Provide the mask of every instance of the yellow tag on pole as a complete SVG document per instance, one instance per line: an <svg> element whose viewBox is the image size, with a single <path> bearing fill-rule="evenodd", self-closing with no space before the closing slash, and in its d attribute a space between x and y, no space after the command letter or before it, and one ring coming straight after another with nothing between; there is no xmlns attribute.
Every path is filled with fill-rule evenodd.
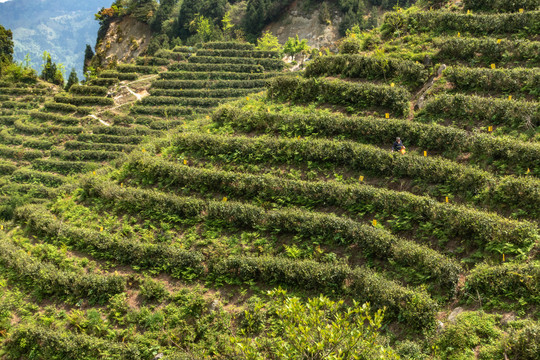
<svg viewBox="0 0 540 360"><path fill-rule="evenodd" d="M467 14L469 15L471 13L470 10L467 10Z"/></svg>
<svg viewBox="0 0 540 360"><path fill-rule="evenodd" d="M123 183L121 183L120 186L123 187Z"/></svg>
<svg viewBox="0 0 540 360"><path fill-rule="evenodd" d="M206 118L208 121L210 118L210 116L207 115Z"/></svg>
<svg viewBox="0 0 540 360"><path fill-rule="evenodd" d="M385 116L386 119L389 119L390 115L389 113L386 113Z"/></svg>
<svg viewBox="0 0 540 360"><path fill-rule="evenodd" d="M377 224L377 220L374 219L373 222L373 226L376 226Z"/></svg>
<svg viewBox="0 0 540 360"><path fill-rule="evenodd" d="M0 230L3 230L4 228L4 226L2 225L0 225Z"/></svg>
<svg viewBox="0 0 540 360"><path fill-rule="evenodd" d="M225 202L227 202L228 198L227 200L227 197L223 197L222 201Z"/></svg>
<svg viewBox="0 0 540 360"><path fill-rule="evenodd" d="M458 32L457 35L457 37L460 37L460 32Z"/></svg>
<svg viewBox="0 0 540 360"><path fill-rule="evenodd" d="M496 64L491 64L491 69L496 69Z"/></svg>
<svg viewBox="0 0 540 360"><path fill-rule="evenodd" d="M97 172L93 171L93 175L96 175L96 173Z"/></svg>
<svg viewBox="0 0 540 360"><path fill-rule="evenodd" d="M319 56L322 56L322 52L319 52Z"/></svg>
<svg viewBox="0 0 540 360"><path fill-rule="evenodd" d="M519 13L523 13L524 11L523 7L522 9L521 7L519 10Z"/></svg>
<svg viewBox="0 0 540 360"><path fill-rule="evenodd" d="M246 97L246 100L249 101L249 97Z"/></svg>
<svg viewBox="0 0 540 360"><path fill-rule="evenodd" d="M364 176L360 176L359 179L360 182L363 182L364 180Z"/></svg>
<svg viewBox="0 0 540 360"><path fill-rule="evenodd" d="M488 132L492 132L493 131L493 127L491 126L488 127Z"/></svg>
<svg viewBox="0 0 540 360"><path fill-rule="evenodd" d="M100 230L101 233L103 231L103 227L101 225Z"/></svg>
<svg viewBox="0 0 540 360"><path fill-rule="evenodd" d="M142 148L142 152L146 152L145 148Z"/></svg>
<svg viewBox="0 0 540 360"><path fill-rule="evenodd" d="M497 40L497 44L499 44L503 41L500 39L499 39Z"/></svg>
<svg viewBox="0 0 540 360"><path fill-rule="evenodd" d="M425 158L426 156L427 158L427 151L425 151L423 153Z"/></svg>
<svg viewBox="0 0 540 360"><path fill-rule="evenodd" d="M186 159L184 159L183 162L184 165L188 165L186 164L188 163Z"/></svg>
<svg viewBox="0 0 540 360"><path fill-rule="evenodd" d="M390 86L393 87L396 85L393 83L392 82Z"/></svg>
<svg viewBox="0 0 540 360"><path fill-rule="evenodd" d="M512 100L512 95L509 95L508 98L508 100Z"/></svg>
<svg viewBox="0 0 540 360"><path fill-rule="evenodd" d="M503 252L503 256L502 261L505 262L505 255Z"/></svg>
<svg viewBox="0 0 540 360"><path fill-rule="evenodd" d="M445 202L448 203L449 201L449 199L447 195L445 198Z"/></svg>
<svg viewBox="0 0 540 360"><path fill-rule="evenodd" d="M530 172L530 168L528 168L526 173L529 174Z"/></svg>

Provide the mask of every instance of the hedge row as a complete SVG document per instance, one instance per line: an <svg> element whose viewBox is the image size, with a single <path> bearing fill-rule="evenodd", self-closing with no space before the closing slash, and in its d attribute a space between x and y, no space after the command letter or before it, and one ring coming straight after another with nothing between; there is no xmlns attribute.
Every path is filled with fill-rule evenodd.
<svg viewBox="0 0 540 360"><path fill-rule="evenodd" d="M56 111L66 113L76 113L80 115L88 115L92 112L92 108L88 107L83 107L62 103L48 102L44 104L45 109L53 111Z"/></svg>
<svg viewBox="0 0 540 360"><path fill-rule="evenodd" d="M158 58L167 59L175 61L182 61L187 59L187 57L182 53L181 52L177 52L165 49L160 49L153 55Z"/></svg>
<svg viewBox="0 0 540 360"><path fill-rule="evenodd" d="M26 100L22 99L18 101L6 101L0 102L0 106L5 109L32 109L37 108L39 107L39 103Z"/></svg>
<svg viewBox="0 0 540 360"><path fill-rule="evenodd" d="M326 56L318 57L309 63L305 71L306 77L337 75L350 78L358 78L372 80L378 79L383 80L392 79L401 80L406 83L416 87L421 86L426 82L429 76L428 70L421 64L408 60L386 58L382 59L373 56L355 55L346 55Z"/></svg>
<svg viewBox="0 0 540 360"><path fill-rule="evenodd" d="M0 175L9 175L11 174L18 169L18 166L15 164L14 163L2 160L0 160Z"/></svg>
<svg viewBox="0 0 540 360"><path fill-rule="evenodd" d="M65 183L66 181L65 177L60 175L28 169L20 168L12 174L11 179L12 181L26 183L37 183L42 184L46 186L53 187L57 187Z"/></svg>
<svg viewBox="0 0 540 360"><path fill-rule="evenodd" d="M472 269L466 280L465 287L467 292L474 296L479 293L485 296L493 297L498 296L505 296L511 299L523 298L529 303L539 304L540 300L538 296L540 289L540 265L537 261L532 263L510 263L494 266L486 264L479 265Z"/></svg>
<svg viewBox="0 0 540 360"><path fill-rule="evenodd" d="M14 121L15 121L21 117L17 116L0 116L0 124L3 125L13 125Z"/></svg>
<svg viewBox="0 0 540 360"><path fill-rule="evenodd" d="M209 64L187 63L175 63L168 67L169 71L180 71L203 72L226 72L249 73L261 73L265 70L261 65L253 64Z"/></svg>
<svg viewBox="0 0 540 360"><path fill-rule="evenodd" d="M170 64L171 60L168 58L162 58L154 56L155 57L150 56L152 57L140 57L136 59L136 65L149 66L166 66ZM182 58L179 60L183 60Z"/></svg>
<svg viewBox="0 0 540 360"><path fill-rule="evenodd" d="M10 277L19 283L28 285L33 288L43 297L54 295L61 297L68 296L78 299L86 298L93 302L104 303L111 296L125 291L125 280L122 276L116 275L102 275L93 273L89 273L61 270L52 264L48 263L42 262L28 254L22 249L14 245L7 237L4 233L0 233L0 264L4 267L10 269Z"/></svg>
<svg viewBox="0 0 540 360"><path fill-rule="evenodd" d="M141 102L143 106L166 105L172 105L190 107L213 107L225 102L230 101L235 98L207 98L185 97L158 96L149 96L144 98Z"/></svg>
<svg viewBox="0 0 540 360"><path fill-rule="evenodd" d="M444 72L445 78L453 84L454 89L462 91L480 91L500 93L516 92L528 94L540 97L540 71L537 69L526 69L522 68L506 69L491 69L460 67L448 67Z"/></svg>
<svg viewBox="0 0 540 360"><path fill-rule="evenodd" d="M188 167L138 153L131 155L125 166L129 172L129 176L143 180L147 183L165 184L169 189L187 188L196 191L204 191L208 189L224 193L235 198L255 198L267 201L277 201L303 206L308 198L311 205L342 208L353 213L364 210L369 203L371 213L393 213L396 208L413 216L416 223L431 222L441 232L470 243L483 246L504 241L526 248L534 244L539 236L535 226L526 222L520 222L503 218L494 214L479 211L463 206L440 203L426 196L419 196L408 193L378 188L363 184L355 185L346 185L334 182L290 180L268 175L255 175Z"/></svg>
<svg viewBox="0 0 540 360"><path fill-rule="evenodd" d="M151 115L167 117L170 116L176 116L191 115L195 113L195 109L191 107L175 106L162 106L158 107L152 106L153 107L147 106L134 105L130 109L131 114L147 115Z"/></svg>
<svg viewBox="0 0 540 360"><path fill-rule="evenodd" d="M58 173L64 175L69 175L86 172L92 171L98 169L101 165L96 163L86 162L69 161L65 161L53 159L37 159L32 161L32 168L38 170Z"/></svg>
<svg viewBox="0 0 540 360"><path fill-rule="evenodd" d="M2 192L11 196L16 193L26 196L32 197L28 200L34 203L44 203L37 200L53 199L58 196L58 189L45 186L41 184L30 184L10 183L6 186L2 187Z"/></svg>
<svg viewBox="0 0 540 360"><path fill-rule="evenodd" d="M0 94L19 95L43 95L48 93L48 90L44 89L28 88L4 87L0 87Z"/></svg>
<svg viewBox="0 0 540 360"><path fill-rule="evenodd" d="M120 80L117 78L97 78L90 80L90 82L89 82L91 85L108 87L112 86L118 82Z"/></svg>
<svg viewBox="0 0 540 360"><path fill-rule="evenodd" d="M247 89L264 87L266 84L266 80L157 80L152 83L152 88L155 89L232 89L247 88Z"/></svg>
<svg viewBox="0 0 540 360"><path fill-rule="evenodd" d="M245 42L246 43L234 42L210 42L202 44L202 48L204 49L227 50L253 50L256 48L253 44Z"/></svg>
<svg viewBox="0 0 540 360"><path fill-rule="evenodd" d="M83 161L87 160L96 161L106 161L115 159L124 155L124 153L117 151L90 150L68 151L56 150L51 151L51 155L59 158L63 160L76 161Z"/></svg>
<svg viewBox="0 0 540 360"><path fill-rule="evenodd" d="M244 81L255 80L260 80L269 78L278 75L279 73L272 72L246 73L229 72L215 71L198 72L186 71L177 71L173 72L171 71L169 72L164 72L159 74L161 79L169 79L192 80L240 80Z"/></svg>
<svg viewBox="0 0 540 360"><path fill-rule="evenodd" d="M535 11L520 13L486 14L467 14L448 11L418 11L409 13L399 12L392 12L385 15L383 22L383 31L391 31L400 30L425 32L434 31L438 32L455 31L477 35L508 34L520 34L535 35L540 32L540 11Z"/></svg>
<svg viewBox="0 0 540 360"><path fill-rule="evenodd" d="M229 57L252 58L275 58L280 59L280 54L276 51L252 50L223 49L199 49L195 52L197 56L208 56Z"/></svg>
<svg viewBox="0 0 540 360"><path fill-rule="evenodd" d="M436 303L424 291L416 291L402 286L366 268L351 268L343 265L323 264L308 260L300 261L283 258L261 257L231 257L213 264L210 270L212 274L220 276L233 276L244 281L259 281L266 284L284 284L297 288L313 289L317 291L321 289L339 291L350 295L358 301L366 301L376 308L386 308L385 316L391 319L398 319L415 329L429 328L433 326L437 309Z"/></svg>
<svg viewBox="0 0 540 360"><path fill-rule="evenodd" d="M54 145L53 143L47 140L33 139L26 139L22 142L23 147L34 149L46 150L50 150Z"/></svg>
<svg viewBox="0 0 540 360"><path fill-rule="evenodd" d="M443 37L434 39L434 44L439 50L435 57L438 61L453 60L460 60L469 61L478 59L496 64L500 62L519 61L524 62L526 66L538 66L540 63L540 41L512 40L499 40L495 38L476 38L454 37Z"/></svg>
<svg viewBox="0 0 540 360"><path fill-rule="evenodd" d="M13 330L7 340L3 344L6 355L13 359L27 359L31 358L48 359L93 359L104 358L98 354L106 354L106 359L117 360L140 360L144 358L140 353L140 349L136 346L128 343L117 343L83 334L70 333L35 325L24 325L18 324Z"/></svg>
<svg viewBox="0 0 540 360"><path fill-rule="evenodd" d="M193 56L188 59L188 63L205 64L231 64L254 65L258 65L263 66L265 70L282 70L286 64L280 59L268 58L254 58L232 57L204 56L198 56Z"/></svg>
<svg viewBox="0 0 540 360"><path fill-rule="evenodd" d="M152 130L145 127L139 126L128 127L118 126L108 126L110 127L102 126L96 126L91 129L94 134L122 135L124 136L129 135L158 135L161 133L158 131Z"/></svg>
<svg viewBox="0 0 540 360"><path fill-rule="evenodd" d="M77 138L78 141L87 142L101 143L124 144L131 144L136 145L141 143L144 138L139 135L120 135L98 134L80 134Z"/></svg>
<svg viewBox="0 0 540 360"><path fill-rule="evenodd" d="M533 170L540 167L540 144L523 142L507 137L495 136L483 133L473 133L453 127L431 124L426 124L399 119L388 119L384 121L371 117L349 117L338 114L330 114L321 112L313 113L295 113L291 114L252 110L243 110L231 105L223 105L213 113L213 121L219 124L227 124L237 131L246 132L264 132L282 136L290 135L334 137L338 137L366 143L381 144L389 144L398 135L407 142L426 150L439 150L463 153L471 153L477 158L488 158L494 161L503 160L509 167L516 166Z"/></svg>
<svg viewBox="0 0 540 360"><path fill-rule="evenodd" d="M183 46L177 46L171 51L178 53L192 53L196 51L197 50L193 47Z"/></svg>
<svg viewBox="0 0 540 360"><path fill-rule="evenodd" d="M263 162L296 163L303 164L310 161L316 164L336 166L345 166L349 169L368 171L378 175L414 178L433 183L445 184L449 191L461 192L480 201L486 202L499 210L506 207L527 210L527 215L533 218L540 215L540 210L537 205L540 201L540 180L533 178L509 176L495 179L490 173L444 159L412 155L397 156L387 151L372 146L345 141L334 141L318 139L303 140L287 139L235 137L203 134L184 133L177 136L173 141L174 151L180 153L187 151L209 156L217 156L228 161L237 161L257 163Z"/></svg>
<svg viewBox="0 0 540 360"><path fill-rule="evenodd" d="M140 76L136 73L131 73L129 72L123 73L115 71L105 71L99 74L100 78L112 79L114 80L115 79L120 81L125 80L131 81L135 80ZM117 81L113 81L114 84Z"/></svg>
<svg viewBox="0 0 540 360"><path fill-rule="evenodd" d="M466 9L487 11L504 12L515 12L521 9L528 10L536 10L540 9L540 0L522 0L518 1L498 0L464 0L463 2L465 10Z"/></svg>
<svg viewBox="0 0 540 360"><path fill-rule="evenodd" d="M105 96L109 90L105 87L99 86L79 85L73 85L69 90L69 92L81 95L88 95Z"/></svg>
<svg viewBox="0 0 540 360"><path fill-rule="evenodd" d="M405 116L409 111L410 106L409 101L411 94L405 89L401 87L392 87L389 85L378 85L370 83L354 83L337 80L315 79L305 79L296 77L286 76L275 78L269 81L268 97L274 99L285 101L312 102L322 102L344 106L354 109L355 111L367 109L378 108L386 109L393 112L399 116Z"/></svg>
<svg viewBox="0 0 540 360"><path fill-rule="evenodd" d="M331 214L310 212L296 208L265 211L262 207L236 202L208 201L196 198L176 196L151 190L127 188L87 178L81 185L89 196L97 196L102 200L109 201L117 210L140 214L148 213L171 214L184 218L206 218L216 220L225 220L236 226L295 234L311 239L323 239L335 243L356 244L362 251L383 259L390 258L404 266L412 267L433 278L448 290L453 290L462 268L452 260L429 248L410 241L397 238L388 231Z"/></svg>
<svg viewBox="0 0 540 360"><path fill-rule="evenodd" d="M54 125L50 125L42 124L38 126L24 122L20 120L16 120L13 125L14 129L21 133L32 135L55 133L60 134L80 134L85 129L81 126L72 126Z"/></svg>
<svg viewBox="0 0 540 360"><path fill-rule="evenodd" d="M90 143L70 140L70 141L65 142L64 146L66 150L95 150L114 151L123 152L121 151L130 152L137 146L133 145L120 144L108 143Z"/></svg>
<svg viewBox="0 0 540 360"><path fill-rule="evenodd" d="M45 156L44 152L37 150L29 150L21 148L8 147L0 144L0 157L8 159L21 160L30 160L43 157Z"/></svg>
<svg viewBox="0 0 540 360"><path fill-rule="evenodd" d="M55 101L59 103L69 104L77 106L80 105L92 105L105 106L109 106L114 104L114 100L110 98L93 96L70 96L72 97L57 95L54 98Z"/></svg>
<svg viewBox="0 0 540 360"><path fill-rule="evenodd" d="M120 72L121 73L133 73L152 74L156 74L159 72L159 68L153 66L135 65L127 64L123 64L116 67L116 71Z"/></svg>
<svg viewBox="0 0 540 360"><path fill-rule="evenodd" d="M444 94L439 94L427 101L423 110L424 113L431 117L450 119L462 124L473 124L477 126L481 124L504 125L516 128L537 127L540 123L540 103L516 100L489 98L478 96L458 94L454 95Z"/></svg>
<svg viewBox="0 0 540 360"><path fill-rule="evenodd" d="M219 98L240 97L252 93L260 92L265 90L264 88L238 89L206 89L189 89L185 90L181 89L152 89L149 91L152 96L157 97L180 97L203 98Z"/></svg>
<svg viewBox="0 0 540 360"><path fill-rule="evenodd" d="M68 125L79 125L81 119L69 116L63 116L58 114L45 112L34 111L30 113L31 118L37 119L45 121L50 121L56 123Z"/></svg>
<svg viewBox="0 0 540 360"><path fill-rule="evenodd" d="M184 250L177 246L158 243L145 243L136 239L114 236L106 233L73 226L58 219L43 207L36 205L27 205L16 210L16 218L25 221L32 231L42 236L47 240L66 244L100 259L111 260L125 265L136 266L145 269L156 269L167 272L176 278L182 278L182 271L188 270L200 276L204 270L202 263L204 258L198 251Z"/></svg>

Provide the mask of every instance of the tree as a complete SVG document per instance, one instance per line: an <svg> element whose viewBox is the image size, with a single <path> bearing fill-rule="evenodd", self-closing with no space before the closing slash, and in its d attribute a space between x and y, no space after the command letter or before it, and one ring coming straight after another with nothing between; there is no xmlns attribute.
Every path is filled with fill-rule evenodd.
<svg viewBox="0 0 540 360"><path fill-rule="evenodd" d="M268 293L273 297L278 299L269 306L261 302L260 306L255 305L252 312L246 310L245 316L246 322L259 330L260 334L253 338L249 336L249 331L240 330L243 336L231 338L236 355L244 359L265 359L269 358L286 359L333 359L337 360L356 359L370 360L375 359L399 359L394 351L386 345L384 339L379 333L383 318L383 311L379 310L373 314L368 303L361 305L355 301L350 307L345 305L343 301L333 301L323 296L310 299L304 304L299 298L286 296L285 290L278 289ZM265 320L263 315L265 306L269 307L267 315L273 315L266 327L264 324Z"/></svg>
<svg viewBox="0 0 540 360"><path fill-rule="evenodd" d="M289 37L283 48L283 52L288 55L293 56L299 53L303 52L308 53L311 49L308 45L306 39L299 40L299 38L297 34L295 38Z"/></svg>
<svg viewBox="0 0 540 360"><path fill-rule="evenodd" d="M46 50L43 54L42 58L44 62L42 66L42 72L40 76L43 80L60 86L64 86L64 81L63 74L64 68L62 64L57 64L53 62L50 54Z"/></svg>
<svg viewBox="0 0 540 360"><path fill-rule="evenodd" d="M67 91L74 85L78 84L79 82L79 81L75 68L72 68L71 72L68 79L65 89Z"/></svg>
<svg viewBox="0 0 540 360"><path fill-rule="evenodd" d="M86 46L84 60L83 69L83 73L86 73L88 68L88 65L89 67L91 62L94 55L94 53L92 49L91 45L87 44Z"/></svg>
<svg viewBox="0 0 540 360"><path fill-rule="evenodd" d="M281 52L282 48L276 36L272 35L272 33L268 31L267 31L263 33L263 35L257 40L257 44L256 48L260 50L269 51L276 51Z"/></svg>
<svg viewBox="0 0 540 360"><path fill-rule="evenodd" d="M178 20L179 32L179 36L184 40L191 35L195 34L196 32L191 25L197 17L202 16L206 18L213 23L218 23L224 17L228 3L227 0L183 0Z"/></svg>
<svg viewBox="0 0 540 360"><path fill-rule="evenodd" d="M3 71L1 70L5 67L9 65L13 62L13 47L14 47L12 31L6 29L0 25L0 76L2 76Z"/></svg>
<svg viewBox="0 0 540 360"><path fill-rule="evenodd" d="M173 14L173 10L179 0L161 0L158 9L157 9L153 18L151 21L151 27L153 31L158 32L162 32L163 27L163 23L170 18Z"/></svg>

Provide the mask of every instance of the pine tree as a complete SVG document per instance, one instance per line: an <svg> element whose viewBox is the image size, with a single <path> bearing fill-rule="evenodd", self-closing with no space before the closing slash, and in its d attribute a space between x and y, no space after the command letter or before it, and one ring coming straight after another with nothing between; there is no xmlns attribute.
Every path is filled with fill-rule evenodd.
<svg viewBox="0 0 540 360"><path fill-rule="evenodd" d="M88 67L89 66L94 55L94 53L91 46L88 43L86 46L84 60L83 69L83 73L86 74Z"/></svg>
<svg viewBox="0 0 540 360"><path fill-rule="evenodd" d="M69 76L65 89L67 91L74 85L78 84L79 82L79 81L75 68L72 68L72 70Z"/></svg>

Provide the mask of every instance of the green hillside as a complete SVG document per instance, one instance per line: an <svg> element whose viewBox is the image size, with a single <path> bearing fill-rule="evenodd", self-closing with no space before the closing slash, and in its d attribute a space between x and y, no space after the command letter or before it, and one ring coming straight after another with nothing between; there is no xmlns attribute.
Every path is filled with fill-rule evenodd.
<svg viewBox="0 0 540 360"><path fill-rule="evenodd" d="M339 44L339 53L312 50L304 68L284 63L280 50L265 50L245 41L212 41L160 49L129 64L121 64L102 71L84 85L74 85L67 92L45 81L14 75L12 68L0 81L0 344L0 359L24 359L540 359L540 261L538 257L540 206L540 3L536 0L517 2L466 0L459 4L431 0L386 13L379 27L368 31L354 25ZM397 136L406 147L405 155L391 148Z"/></svg>

